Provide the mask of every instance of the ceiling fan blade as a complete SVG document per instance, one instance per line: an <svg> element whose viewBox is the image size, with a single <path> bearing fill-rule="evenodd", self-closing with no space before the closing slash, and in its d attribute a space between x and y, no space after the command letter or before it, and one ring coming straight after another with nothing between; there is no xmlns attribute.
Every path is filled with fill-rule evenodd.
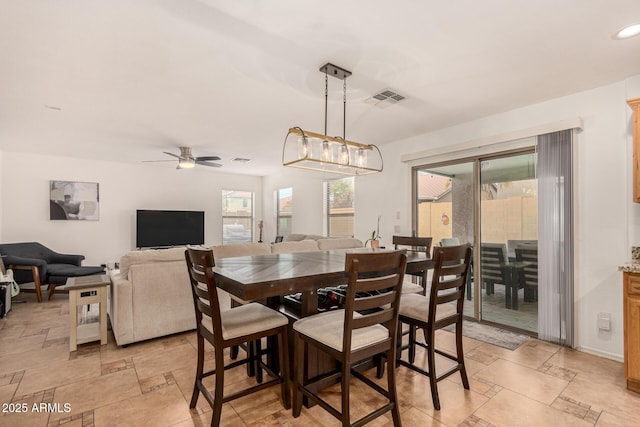
<svg viewBox="0 0 640 427"><path fill-rule="evenodd" d="M205 161L197 160L194 162L199 165L207 166L212 167L221 167L222 165L218 163L209 162Z"/></svg>
<svg viewBox="0 0 640 427"><path fill-rule="evenodd" d="M173 153L167 152L162 152L165 154L172 156L176 158L181 159L181 156L177 155Z"/></svg>
<svg viewBox="0 0 640 427"><path fill-rule="evenodd" d="M175 162L175 160L144 160L141 162Z"/></svg>
<svg viewBox="0 0 640 427"><path fill-rule="evenodd" d="M221 160L221 158L217 156L200 156L195 158L196 161L214 161Z"/></svg>

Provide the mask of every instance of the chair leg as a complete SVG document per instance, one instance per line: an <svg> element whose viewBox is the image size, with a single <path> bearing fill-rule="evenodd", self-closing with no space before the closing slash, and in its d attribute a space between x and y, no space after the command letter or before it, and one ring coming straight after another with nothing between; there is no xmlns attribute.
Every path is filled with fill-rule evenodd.
<svg viewBox="0 0 640 427"><path fill-rule="evenodd" d="M48 301L52 301L53 296L55 291L56 285L54 284L49 284L48 289Z"/></svg>
<svg viewBox="0 0 640 427"><path fill-rule="evenodd" d="M417 327L413 325L409 325L409 340L408 357L409 363L414 364L415 362L416 340Z"/></svg>
<svg viewBox="0 0 640 427"><path fill-rule="evenodd" d="M247 360L248 358L247 367L247 375L251 377L255 376L256 374L255 361L255 343L253 342L247 342Z"/></svg>
<svg viewBox="0 0 640 427"><path fill-rule="evenodd" d="M300 337L298 332L294 332L294 371L293 394L293 416L296 418L300 416L303 400L303 394L300 389L305 385L304 373L306 364L305 355L305 349L306 345Z"/></svg>
<svg viewBox="0 0 640 427"><path fill-rule="evenodd" d="M342 376L341 381L341 419L343 427L350 427L350 371L351 368L350 363L347 363L343 360L341 363Z"/></svg>
<svg viewBox="0 0 640 427"><path fill-rule="evenodd" d="M435 365L435 354L434 339L434 335L433 330L429 332L425 330L425 339L427 346L427 357L429 377L433 405L436 410L440 410L440 406L439 397L437 389L437 375Z"/></svg>
<svg viewBox="0 0 640 427"><path fill-rule="evenodd" d="M470 388L465 366L464 359L463 348L462 344L463 342L462 325L462 321L456 322L456 349L458 362L460 365L460 371L463 387L468 390Z"/></svg>
<svg viewBox="0 0 640 427"><path fill-rule="evenodd" d="M385 368L385 363L384 358L382 354L377 354L379 355L374 356L374 362L376 366L376 378L380 379L384 376Z"/></svg>
<svg viewBox="0 0 640 427"><path fill-rule="evenodd" d="M263 370L260 364L262 357L261 341L262 340L258 339L254 341L255 350L254 352L255 360L249 362L254 365L254 367L257 382L261 384L263 381Z"/></svg>
<svg viewBox="0 0 640 427"><path fill-rule="evenodd" d="M236 360L238 356L239 352L239 346L232 346L230 350L230 357L232 360Z"/></svg>
<svg viewBox="0 0 640 427"><path fill-rule="evenodd" d="M197 336L197 365L196 376L194 384L194 387L190 404L190 408L195 408L199 395L200 391L199 384L203 378L204 356L204 339L199 333Z"/></svg>
<svg viewBox="0 0 640 427"><path fill-rule="evenodd" d="M387 364L390 364L387 371L388 387L389 397L394 405L392 409L393 425L396 427L401 426L401 422L399 413L397 393L396 384L396 371L393 365L396 358L396 353L395 349L390 349L387 353Z"/></svg>
<svg viewBox="0 0 640 427"><path fill-rule="evenodd" d="M215 387L213 407L213 414L211 424L211 426L219 426L220 424L222 408L222 403L224 395L224 365L223 352L216 349L215 354L216 352L215 361L216 359Z"/></svg>
<svg viewBox="0 0 640 427"><path fill-rule="evenodd" d="M280 374L282 378L281 390L283 405L286 409L291 409L291 389L290 384L289 361L288 332L288 328L285 324L279 334L278 339L280 345L279 350Z"/></svg>

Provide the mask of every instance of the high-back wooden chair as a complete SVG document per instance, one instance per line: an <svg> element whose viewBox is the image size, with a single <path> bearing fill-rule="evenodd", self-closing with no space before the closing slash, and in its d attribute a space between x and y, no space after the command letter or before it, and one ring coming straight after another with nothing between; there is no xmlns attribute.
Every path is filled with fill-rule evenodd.
<svg viewBox="0 0 640 427"><path fill-rule="evenodd" d="M281 383L281 395L284 408L290 408L290 394L287 334L288 321L285 316L258 303L251 303L224 311L220 308L213 269L214 263L213 252L209 250L187 248L185 256L190 278L195 310L196 320L198 356L195 383L189 408L195 408L200 392L213 409L211 426L219 426L223 403L236 399L278 383ZM279 345L278 351L279 357L280 374L275 373L262 362L260 349L252 356L224 365L224 349L248 342L259 342L262 337L277 336ZM258 370L264 369L275 379L255 385L228 395L224 395L224 375L226 370L249 363L252 364L258 361ZM204 372L204 339L214 347L215 361L215 369ZM214 394L212 395L203 383L203 379L215 374Z"/></svg>
<svg viewBox="0 0 640 427"><path fill-rule="evenodd" d="M464 296L469 268L472 256L472 249L470 243L457 246L435 247L433 256L435 265L430 291L427 296L416 294L402 294L399 319L401 323L407 323L410 327L409 350L409 361L402 360L402 350L397 358L400 364L429 377L433 405L436 410L440 410L440 404L437 387L438 382L456 372L460 372L464 388L469 390L469 383L466 372L462 344L462 329ZM435 331L446 327L455 324L456 346L456 355L435 348ZM435 361L436 353L456 362L454 366L445 372L438 376L436 372ZM415 364L415 349L416 343L426 348L428 369L425 370ZM424 329L425 344L416 342L416 328Z"/></svg>
<svg viewBox="0 0 640 427"><path fill-rule="evenodd" d="M295 331L293 409L294 418L300 415L304 396L314 401L342 422L342 426L361 425L391 410L395 427L401 425L397 399L394 363L396 351L398 316L398 307L407 257L403 250L368 253L350 253L346 255L346 269L348 276L348 284L345 308L326 312L300 319L292 325ZM351 424L350 418L350 380L353 375L385 397L388 401L381 407ZM386 353L387 367L387 390L352 368L354 364L382 353ZM313 346L337 360L338 364L336 371L313 378L308 378L308 346ZM335 408L319 396L314 390L333 379L341 379L341 411Z"/></svg>
<svg viewBox="0 0 640 427"><path fill-rule="evenodd" d="M431 254L432 237L420 237L398 236L393 236L392 241L395 249L405 249L406 251L420 254L427 258L430 258ZM428 270L418 271L410 274L419 278L419 286L406 280L403 286L403 293L419 293L426 295L428 284Z"/></svg>

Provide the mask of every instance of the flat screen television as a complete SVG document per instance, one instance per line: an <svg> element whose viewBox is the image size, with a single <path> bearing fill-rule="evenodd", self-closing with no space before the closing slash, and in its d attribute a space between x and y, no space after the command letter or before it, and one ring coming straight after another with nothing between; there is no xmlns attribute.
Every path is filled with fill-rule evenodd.
<svg viewBox="0 0 640 427"><path fill-rule="evenodd" d="M136 221L136 247L141 248L155 248L188 245L204 245L204 211L178 211L156 210L137 210Z"/></svg>

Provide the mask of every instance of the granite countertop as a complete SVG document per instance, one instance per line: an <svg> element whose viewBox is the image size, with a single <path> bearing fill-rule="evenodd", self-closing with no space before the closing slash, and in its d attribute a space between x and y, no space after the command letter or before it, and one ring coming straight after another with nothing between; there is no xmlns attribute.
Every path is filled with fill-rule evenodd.
<svg viewBox="0 0 640 427"><path fill-rule="evenodd" d="M618 270L623 272L636 273L640 273L640 260L634 260L632 261L618 266Z"/></svg>

